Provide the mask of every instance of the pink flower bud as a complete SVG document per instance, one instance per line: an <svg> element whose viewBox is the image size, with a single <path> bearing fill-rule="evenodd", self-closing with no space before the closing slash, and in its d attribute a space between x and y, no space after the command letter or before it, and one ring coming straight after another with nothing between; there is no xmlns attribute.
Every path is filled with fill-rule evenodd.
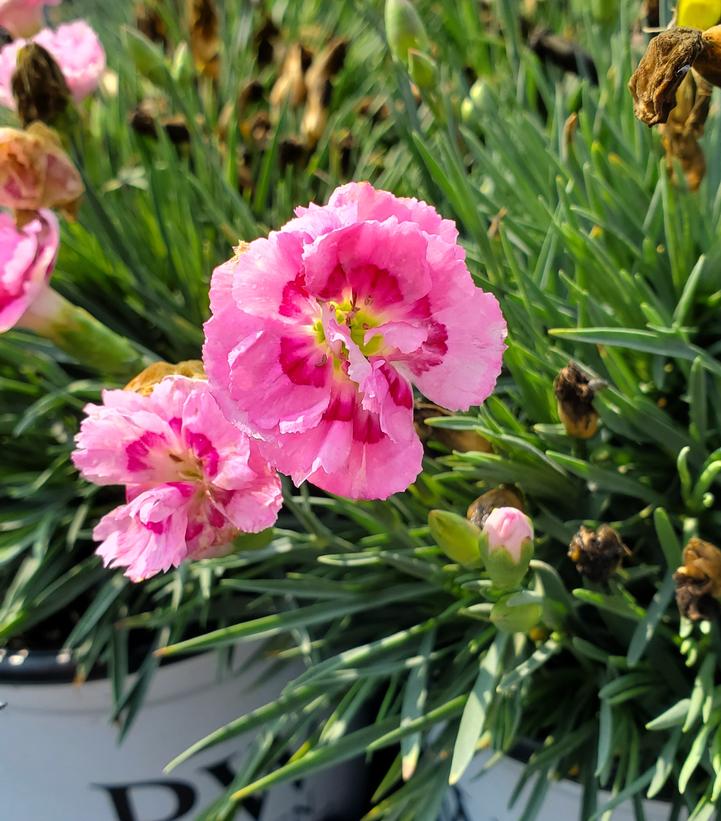
<svg viewBox="0 0 721 821"><path fill-rule="evenodd" d="M19 211L34 211L44 208L59 208L74 212L74 208L83 192L84 186L79 173L64 150L55 132L40 122L35 122L26 131L10 128L0 128L0 205Z"/></svg>
<svg viewBox="0 0 721 821"><path fill-rule="evenodd" d="M59 241L58 223L52 212L43 210L37 213L31 221L18 228L10 214L0 211L0 332L5 332L20 322L32 304L46 289L46 285L54 267Z"/></svg>
<svg viewBox="0 0 721 821"><path fill-rule="evenodd" d="M509 590L518 587L526 574L533 554L533 542L534 534L531 521L523 512L513 507L497 507L490 513L483 526L480 544L481 553L489 576L496 587Z"/></svg>
<svg viewBox="0 0 721 821"><path fill-rule="evenodd" d="M522 548L524 542L533 540L534 536L533 527L529 518L518 509L511 507L500 507L493 510L486 520L483 530L488 539L488 545L490 553L504 547L515 561L520 561Z"/></svg>
<svg viewBox="0 0 721 821"><path fill-rule="evenodd" d="M43 20L43 6L58 6L61 0L0 0L0 26L6 29L15 37L29 37L36 33L41 27Z"/></svg>

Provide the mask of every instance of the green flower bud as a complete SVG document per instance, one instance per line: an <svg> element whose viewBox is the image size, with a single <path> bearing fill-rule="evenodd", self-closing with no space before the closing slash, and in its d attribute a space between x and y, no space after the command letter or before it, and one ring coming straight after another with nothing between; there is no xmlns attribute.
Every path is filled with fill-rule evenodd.
<svg viewBox="0 0 721 821"><path fill-rule="evenodd" d="M528 591L522 591L516 593L506 594L494 604L490 616L491 622L501 631L511 633L526 633L536 626L542 615L542 604L538 596Z"/></svg>
<svg viewBox="0 0 721 821"><path fill-rule="evenodd" d="M437 87L437 66L435 62L432 58L416 49L412 48L408 50L408 67L409 75L411 79L420 90L431 90Z"/></svg>
<svg viewBox="0 0 721 821"><path fill-rule="evenodd" d="M439 547L454 561L466 567L479 567L481 563L479 540L481 532L476 526L460 515L451 512L439 510L434 510L429 513L428 521L431 533Z"/></svg>
<svg viewBox="0 0 721 821"><path fill-rule="evenodd" d="M125 50L129 55L138 73L159 87L168 87L172 85L172 80L164 54L161 48L137 30L128 27L123 29L123 39Z"/></svg>
<svg viewBox="0 0 721 821"><path fill-rule="evenodd" d="M422 21L410 0L386 0L385 11L385 19L386 35L390 49L394 57L408 66L408 50L413 49L423 52L429 52L430 44Z"/></svg>
<svg viewBox="0 0 721 821"><path fill-rule="evenodd" d="M496 587L507 590L518 587L526 574L533 554L533 528L529 518L515 507L498 507L491 512L485 521L481 535L480 546L481 555L490 579Z"/></svg>

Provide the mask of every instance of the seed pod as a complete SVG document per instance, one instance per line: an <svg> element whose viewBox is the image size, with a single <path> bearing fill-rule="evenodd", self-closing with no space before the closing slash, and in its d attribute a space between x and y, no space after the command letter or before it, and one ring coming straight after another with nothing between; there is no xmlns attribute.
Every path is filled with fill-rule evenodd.
<svg viewBox="0 0 721 821"><path fill-rule="evenodd" d="M618 568L623 558L631 553L615 530L608 525L603 524L596 531L582 525L569 544L568 556L575 563L577 571L594 583L605 583Z"/></svg>
<svg viewBox="0 0 721 821"><path fill-rule="evenodd" d="M197 379L206 379L203 363L198 360L188 360L173 364L161 361L153 363L138 374L125 386L124 390L135 392L141 395L146 396L152 393L154 387L166 377L174 375Z"/></svg>
<svg viewBox="0 0 721 821"><path fill-rule="evenodd" d="M52 125L67 109L71 98L71 94L64 76L58 64L46 49L36 43L30 42L18 51L16 69L12 76L11 86L19 117L24 127L37 120Z"/></svg>
<svg viewBox="0 0 721 821"><path fill-rule="evenodd" d="M673 577L676 584L676 600L681 614L692 620L715 619L721 615L721 607L719 603L721 596L721 551L715 545L697 538L692 538L683 550L683 566L679 567Z"/></svg>
<svg viewBox="0 0 721 821"><path fill-rule="evenodd" d="M484 493L471 504L467 511L467 518L477 526L482 529L494 508L507 507L515 508L525 513L526 509L520 491L512 485L502 485Z"/></svg>
<svg viewBox="0 0 721 821"><path fill-rule="evenodd" d="M593 406L593 401L595 394L594 385L590 379L571 361L566 367L561 370L554 381L554 390L557 401L558 413L568 435L575 438L588 439L594 436L598 427L598 415Z"/></svg>

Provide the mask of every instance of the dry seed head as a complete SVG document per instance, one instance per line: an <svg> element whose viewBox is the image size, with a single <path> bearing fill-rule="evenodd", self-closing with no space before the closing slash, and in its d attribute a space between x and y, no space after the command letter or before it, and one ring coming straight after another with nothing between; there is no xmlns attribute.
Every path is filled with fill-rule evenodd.
<svg viewBox="0 0 721 821"><path fill-rule="evenodd" d="M554 391L556 398L559 417L565 428L567 434L573 438L588 439L594 436L598 427L598 414L593 406L596 386L600 387L602 383L593 383L572 361L558 373L554 381Z"/></svg>
<svg viewBox="0 0 721 821"><path fill-rule="evenodd" d="M620 565L623 558L631 553L615 530L608 525L602 524L596 531L582 525L569 544L568 557L574 562L578 571L590 581L596 583L605 583Z"/></svg>

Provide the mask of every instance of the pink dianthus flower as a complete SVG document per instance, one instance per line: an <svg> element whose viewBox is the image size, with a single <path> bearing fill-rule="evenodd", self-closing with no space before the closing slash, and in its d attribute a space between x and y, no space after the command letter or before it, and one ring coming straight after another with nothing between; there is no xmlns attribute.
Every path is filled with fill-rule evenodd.
<svg viewBox="0 0 721 821"><path fill-rule="evenodd" d="M28 42L35 42L47 50L59 66L75 101L80 102L97 88L106 66L106 58L104 50L94 30L84 20L78 20L61 25L56 29L45 28L29 40L18 39L0 48L0 105L12 109L16 108L11 86L12 77L16 69L18 51Z"/></svg>
<svg viewBox="0 0 721 821"><path fill-rule="evenodd" d="M21 227L17 227L14 219L8 212L0 212L0 333L5 332L22 321L34 302L46 288L55 265L59 243L59 232L58 221L51 211L42 209Z"/></svg>
<svg viewBox="0 0 721 821"><path fill-rule="evenodd" d="M240 532L259 532L273 525L282 502L279 478L258 451L258 446L226 420L211 395L206 380L171 375L158 383L147 396L126 390L104 390L102 405L87 404L72 459L84 478L99 485L125 484L127 502L109 513L94 527L93 538L101 542L97 552L108 567L126 567L126 575L135 582L179 565L182 561L223 555L230 552L232 539Z"/></svg>
<svg viewBox="0 0 721 821"><path fill-rule="evenodd" d="M336 190L327 205L296 209L297 217L266 238L256 239L214 272L211 287L212 318L205 325L204 361L212 390L227 417L263 441L269 460L298 483L307 479L327 491L353 498L385 498L408 487L421 470L422 447L414 428L412 384L435 403L457 411L481 403L490 394L500 373L506 326L496 299L473 284L454 225L425 203L374 189L369 183L351 183Z"/></svg>

